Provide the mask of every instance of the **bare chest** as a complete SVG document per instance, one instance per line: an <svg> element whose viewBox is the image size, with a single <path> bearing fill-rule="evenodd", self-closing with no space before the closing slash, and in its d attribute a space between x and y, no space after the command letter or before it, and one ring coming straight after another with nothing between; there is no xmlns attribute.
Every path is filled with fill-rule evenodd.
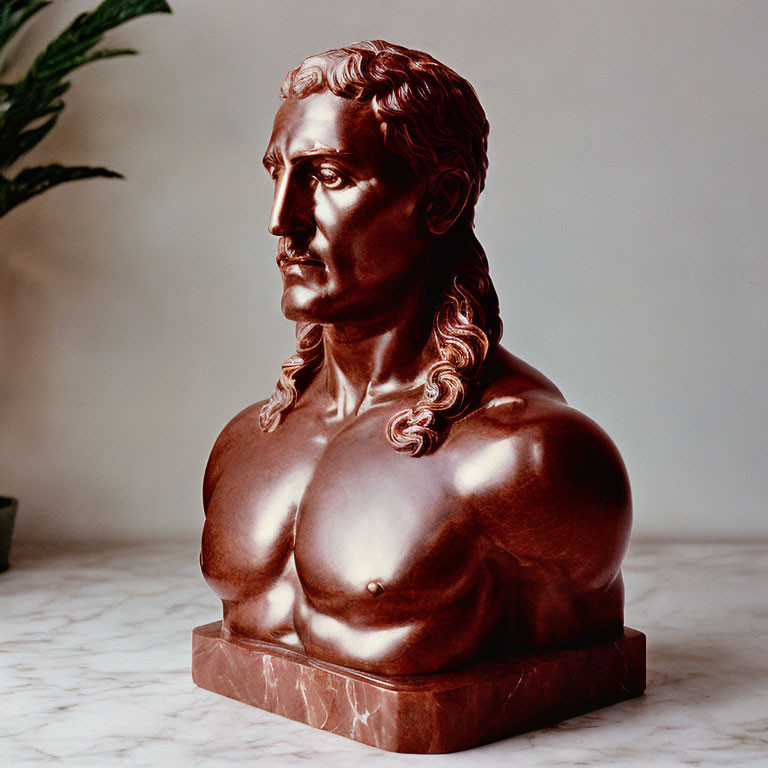
<svg viewBox="0 0 768 768"><path fill-rule="evenodd" d="M203 563L207 578L223 600L239 601L256 598L285 579L292 580L316 609L336 614L354 610L376 597L377 615L390 609L401 612L407 595L408 611L417 611L464 576L470 561L475 559L478 537L466 534L474 524L461 499L449 491L449 471L437 456L416 459L393 450L384 437L385 416L345 429L330 437L319 435L302 440L302 450L298 450L291 432L284 437L277 431L255 446L244 437L241 445L233 444L217 469L218 479L208 505L203 544Z"/></svg>

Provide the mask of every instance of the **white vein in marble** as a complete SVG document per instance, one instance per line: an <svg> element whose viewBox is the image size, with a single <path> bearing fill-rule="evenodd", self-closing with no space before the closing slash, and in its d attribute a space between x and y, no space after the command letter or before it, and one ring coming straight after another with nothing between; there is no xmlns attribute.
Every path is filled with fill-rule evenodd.
<svg viewBox="0 0 768 768"><path fill-rule="evenodd" d="M192 627L219 619L219 603L199 577L195 544L178 544L72 550L54 546L21 546L12 552L12 569L0 576L0 765L4 767L54 765L84 767L229 766L363 766L426 766L430 768L484 766L768 766L768 545L634 543L626 562L627 623L648 635L648 690L646 695L548 728L461 753L432 756L397 755L343 739L196 688L190 678L190 635Z"/></svg>

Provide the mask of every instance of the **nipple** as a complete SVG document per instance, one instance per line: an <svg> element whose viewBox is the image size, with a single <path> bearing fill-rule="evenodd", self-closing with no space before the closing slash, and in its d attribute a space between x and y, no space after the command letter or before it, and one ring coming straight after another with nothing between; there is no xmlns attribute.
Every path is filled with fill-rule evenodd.
<svg viewBox="0 0 768 768"><path fill-rule="evenodd" d="M368 583L366 588L370 592L372 596L376 597L380 595L384 591L382 586L380 583L371 581L373 582Z"/></svg>

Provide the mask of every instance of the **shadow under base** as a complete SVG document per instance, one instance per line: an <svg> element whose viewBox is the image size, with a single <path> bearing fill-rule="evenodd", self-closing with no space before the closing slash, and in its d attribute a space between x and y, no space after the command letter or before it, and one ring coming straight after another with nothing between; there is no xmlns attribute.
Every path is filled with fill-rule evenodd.
<svg viewBox="0 0 768 768"><path fill-rule="evenodd" d="M626 627L623 636L611 642L569 650L515 655L482 663L458 672L422 676L380 677L319 661L273 644L221 637L221 621L196 628L193 632L192 677L198 686L277 714L389 751L415 753L442 753L466 749L557 722L641 694L645 688L645 635Z"/></svg>

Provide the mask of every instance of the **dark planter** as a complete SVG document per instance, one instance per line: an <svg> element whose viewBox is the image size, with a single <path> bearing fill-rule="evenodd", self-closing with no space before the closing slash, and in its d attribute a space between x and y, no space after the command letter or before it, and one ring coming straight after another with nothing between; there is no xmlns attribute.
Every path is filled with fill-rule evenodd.
<svg viewBox="0 0 768 768"><path fill-rule="evenodd" d="M9 555L11 540L17 505L17 499L5 497L0 497L0 572L5 571L9 566Z"/></svg>

